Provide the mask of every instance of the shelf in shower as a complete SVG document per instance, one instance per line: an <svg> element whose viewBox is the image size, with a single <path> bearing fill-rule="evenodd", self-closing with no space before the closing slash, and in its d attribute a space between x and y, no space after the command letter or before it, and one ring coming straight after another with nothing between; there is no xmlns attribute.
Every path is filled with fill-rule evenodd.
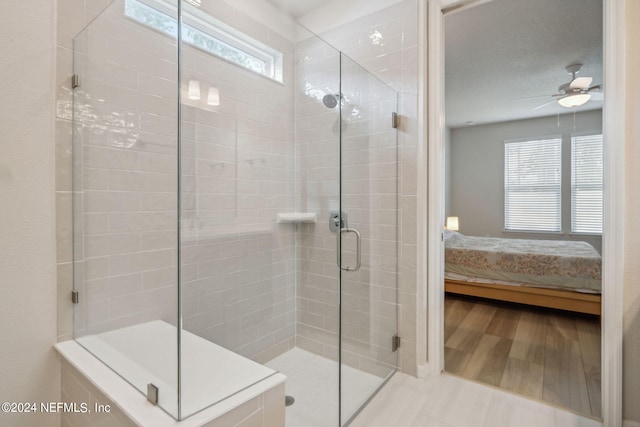
<svg viewBox="0 0 640 427"><path fill-rule="evenodd" d="M223 239L227 239L232 237L243 238L249 236L256 236L262 234L269 234L273 232L270 225L264 224L248 225L230 225L214 227L205 227L197 229L190 229L185 227L181 231L181 240L184 242L208 242Z"/></svg>
<svg viewBox="0 0 640 427"><path fill-rule="evenodd" d="M288 213L278 213L277 218L277 223L315 223L317 220L317 214L315 213L290 212Z"/></svg>

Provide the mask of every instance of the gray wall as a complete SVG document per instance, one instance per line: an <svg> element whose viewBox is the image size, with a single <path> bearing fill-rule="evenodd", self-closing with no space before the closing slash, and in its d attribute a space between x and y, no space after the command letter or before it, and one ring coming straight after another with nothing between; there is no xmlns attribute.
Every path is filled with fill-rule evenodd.
<svg viewBox="0 0 640 427"><path fill-rule="evenodd" d="M570 140L572 133L594 132L599 134L602 130L602 117L601 110L575 114L575 125L573 114L532 119L506 122L452 129L448 154L450 169L447 173L448 201L448 215L458 216L460 220L460 232L467 235L480 236L544 239L585 240L601 251L601 236L570 235ZM562 157L563 161L562 184L562 234L546 233L524 233L504 232L504 141L510 139L548 137L562 135L563 140Z"/></svg>
<svg viewBox="0 0 640 427"><path fill-rule="evenodd" d="M451 202L451 183L452 179L451 156L451 128L447 127L445 130L445 219L447 216L451 216L455 215L451 213L452 209Z"/></svg>

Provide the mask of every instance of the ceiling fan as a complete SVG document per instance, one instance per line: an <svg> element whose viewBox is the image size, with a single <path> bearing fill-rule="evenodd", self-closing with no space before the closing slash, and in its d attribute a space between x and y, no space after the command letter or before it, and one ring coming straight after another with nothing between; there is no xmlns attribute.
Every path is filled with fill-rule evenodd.
<svg viewBox="0 0 640 427"><path fill-rule="evenodd" d="M571 76L571 80L567 83L560 85L557 94L518 99L520 100L531 99L551 96L553 99L533 108L533 110L537 110L546 106L553 104L557 102L559 105L567 108L578 107L589 101L603 101L603 96L601 89L601 85L590 86L593 79L590 77L576 77L581 70L582 64L574 64L566 67L565 69Z"/></svg>

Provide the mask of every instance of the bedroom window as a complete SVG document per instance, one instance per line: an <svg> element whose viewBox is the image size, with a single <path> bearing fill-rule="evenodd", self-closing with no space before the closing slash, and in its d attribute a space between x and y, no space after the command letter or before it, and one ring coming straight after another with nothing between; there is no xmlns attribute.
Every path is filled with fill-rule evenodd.
<svg viewBox="0 0 640 427"><path fill-rule="evenodd" d="M561 231L561 137L556 138L511 142L505 142L505 230L514 231L526 231L557 232Z"/></svg>
<svg viewBox="0 0 640 427"><path fill-rule="evenodd" d="M184 11L182 19L182 42L256 73L277 81L282 82L283 57L282 53L215 19L199 10L191 4L183 4ZM176 12L169 3L161 0L125 0L125 15L141 24L168 35L175 37L177 33Z"/></svg>
<svg viewBox="0 0 640 427"><path fill-rule="evenodd" d="M601 133L597 135L575 136L571 137L571 231L575 233L586 233L601 234L603 221L603 137Z"/></svg>

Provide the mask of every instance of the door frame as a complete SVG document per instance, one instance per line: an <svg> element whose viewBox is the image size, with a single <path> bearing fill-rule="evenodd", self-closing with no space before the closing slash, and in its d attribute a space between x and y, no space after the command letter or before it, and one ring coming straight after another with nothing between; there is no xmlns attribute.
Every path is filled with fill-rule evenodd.
<svg viewBox="0 0 640 427"><path fill-rule="evenodd" d="M624 243L624 206L625 182L624 159L625 131L625 33L624 0L603 0L604 14L604 65L604 86L608 92L603 106L604 164L604 218L602 252L602 286L601 366L602 408L604 426L622 427L622 374ZM418 245L418 295L426 293L426 301L418 300L418 308L426 308L427 338L418 336L418 346L426 349L427 359L418 359L418 366L423 365L422 372L432 375L440 375L444 369L444 245L443 241L444 219L444 186L445 182L444 151L444 31L443 9L470 7L491 0L421 0L421 27L425 27L427 52L420 64L426 75L421 105L422 119L428 126L423 132L418 154L418 185L417 216L418 224L426 224L426 236L419 234ZM424 320L418 320L418 325L424 325Z"/></svg>

